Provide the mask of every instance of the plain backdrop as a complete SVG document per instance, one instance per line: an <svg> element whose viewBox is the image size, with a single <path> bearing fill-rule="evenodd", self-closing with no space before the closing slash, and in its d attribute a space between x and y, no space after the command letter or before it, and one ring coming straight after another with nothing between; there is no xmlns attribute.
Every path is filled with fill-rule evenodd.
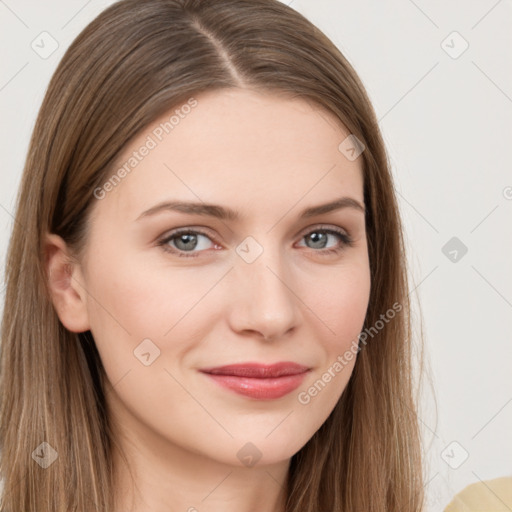
<svg viewBox="0 0 512 512"><path fill-rule="evenodd" d="M512 1L429 1L395 0L384 2L329 0L286 0L289 5L305 15L332 39L358 72L372 100L388 148L407 239L416 335L423 328L429 373L434 388L423 393L421 416L427 467L426 489L429 511L441 511L457 491L473 482L512 474L512 174L511 170L512 80ZM0 263L3 269L20 177L36 115L51 76L68 45L88 23L111 2L91 0L0 0L0 48L1 54L0 99L1 124L0 129Z"/></svg>

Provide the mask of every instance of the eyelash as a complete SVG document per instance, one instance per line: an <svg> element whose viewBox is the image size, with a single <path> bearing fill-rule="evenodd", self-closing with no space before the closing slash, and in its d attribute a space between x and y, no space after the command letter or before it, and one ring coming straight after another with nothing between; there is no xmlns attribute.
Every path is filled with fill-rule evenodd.
<svg viewBox="0 0 512 512"><path fill-rule="evenodd" d="M191 235L202 235L206 237L211 241L214 242L208 234L203 231L186 228L181 228L172 232L167 236L157 242L157 245L162 248L165 252L177 255L179 257L191 258L198 257L201 251L194 252L189 254L185 251L171 248L167 245L170 241L184 234ZM320 253L323 256L341 253L345 248L354 246L354 241L350 236L337 228L319 226L304 234L301 239L306 238L307 236L318 232L337 235L341 241L341 246L334 248L316 250L314 249L310 249L314 252Z"/></svg>

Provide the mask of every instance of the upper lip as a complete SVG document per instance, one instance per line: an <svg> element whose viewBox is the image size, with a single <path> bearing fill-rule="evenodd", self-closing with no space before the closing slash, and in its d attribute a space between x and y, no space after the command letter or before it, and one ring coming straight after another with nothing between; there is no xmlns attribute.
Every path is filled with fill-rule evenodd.
<svg viewBox="0 0 512 512"><path fill-rule="evenodd" d="M199 371L210 374L254 378L273 378L301 374L311 369L307 367L293 362L280 362L268 365L259 363L246 363L227 365L218 367L204 368Z"/></svg>

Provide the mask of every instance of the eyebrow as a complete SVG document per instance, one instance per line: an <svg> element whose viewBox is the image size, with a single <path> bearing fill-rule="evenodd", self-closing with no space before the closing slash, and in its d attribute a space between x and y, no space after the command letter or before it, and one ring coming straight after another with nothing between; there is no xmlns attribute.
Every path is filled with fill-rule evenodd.
<svg viewBox="0 0 512 512"><path fill-rule="evenodd" d="M209 216L228 221L239 221L241 217L240 213L227 207L201 202L195 202L175 201L172 200L159 203L140 214L136 221L156 214L165 211L177 211L182 213ZM328 203L306 208L300 213L300 218L308 218L319 215L342 209L351 208L366 214L365 206L355 199L350 197L342 197Z"/></svg>

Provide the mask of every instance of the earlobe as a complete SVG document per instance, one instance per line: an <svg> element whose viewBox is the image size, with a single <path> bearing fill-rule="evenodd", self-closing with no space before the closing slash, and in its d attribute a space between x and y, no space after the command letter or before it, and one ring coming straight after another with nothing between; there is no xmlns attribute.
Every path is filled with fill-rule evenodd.
<svg viewBox="0 0 512 512"><path fill-rule="evenodd" d="M87 294L83 285L83 279L80 267L71 257L66 243L60 236L53 234L45 234L45 264L47 279L47 284L55 309L60 320L67 329L73 332L84 332L90 329L87 307Z"/></svg>

